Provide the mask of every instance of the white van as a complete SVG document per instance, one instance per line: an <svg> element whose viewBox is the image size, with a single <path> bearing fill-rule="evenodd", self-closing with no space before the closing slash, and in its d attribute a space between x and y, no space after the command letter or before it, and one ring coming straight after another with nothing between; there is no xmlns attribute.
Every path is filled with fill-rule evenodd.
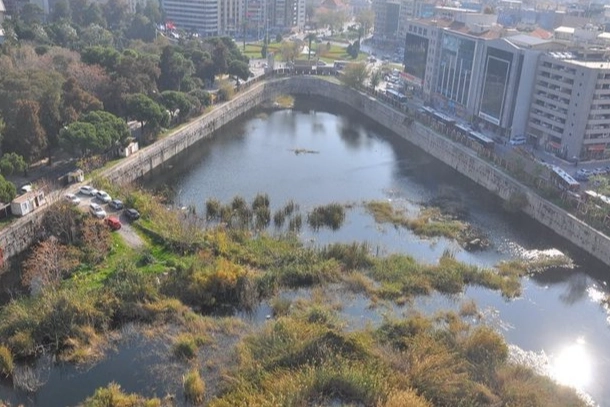
<svg viewBox="0 0 610 407"><path fill-rule="evenodd" d="M513 146L526 144L527 139L523 136L516 136L518 137L514 137L508 142Z"/></svg>

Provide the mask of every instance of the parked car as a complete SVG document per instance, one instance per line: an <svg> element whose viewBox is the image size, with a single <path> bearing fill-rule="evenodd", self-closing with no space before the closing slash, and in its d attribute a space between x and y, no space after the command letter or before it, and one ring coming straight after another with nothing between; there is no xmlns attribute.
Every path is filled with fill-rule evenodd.
<svg viewBox="0 0 610 407"><path fill-rule="evenodd" d="M102 202L107 203L111 202L112 200L111 196L104 191L102 189L95 194L95 197Z"/></svg>
<svg viewBox="0 0 610 407"><path fill-rule="evenodd" d="M574 179L581 182L585 182L589 181L589 175L583 173L579 173L577 172L574 177Z"/></svg>
<svg viewBox="0 0 610 407"><path fill-rule="evenodd" d="M514 138L510 139L509 143L514 146L526 144L527 139L523 136L518 136L516 137L512 137Z"/></svg>
<svg viewBox="0 0 610 407"><path fill-rule="evenodd" d="M596 168L591 171L593 175L602 175L606 174L606 172L605 168L601 167L597 168Z"/></svg>
<svg viewBox="0 0 610 407"><path fill-rule="evenodd" d="M98 204L92 202L89 206L89 212L94 216L100 219L101 219L105 218L107 214L106 213L104 209Z"/></svg>
<svg viewBox="0 0 610 407"><path fill-rule="evenodd" d="M116 199L109 201L109 207L110 207L115 210L119 210L123 209L124 205L123 202L117 199Z"/></svg>
<svg viewBox="0 0 610 407"><path fill-rule="evenodd" d="M131 220L136 220L140 218L140 214L136 209L132 208L129 208L124 211L126 217Z"/></svg>
<svg viewBox="0 0 610 407"><path fill-rule="evenodd" d="M65 200L75 205L77 205L82 201L77 196L71 193L69 193L64 196L64 198Z"/></svg>
<svg viewBox="0 0 610 407"><path fill-rule="evenodd" d="M22 185L19 190L21 194L24 194L28 192L32 191L33 187L31 183L27 183L27 184Z"/></svg>
<svg viewBox="0 0 610 407"><path fill-rule="evenodd" d="M111 230L115 231L121 229L122 226L120 221L117 217L111 216L109 217L107 217L104 221L109 227Z"/></svg>
<svg viewBox="0 0 610 407"><path fill-rule="evenodd" d="M93 188L92 186L86 185L85 186L81 186L79 190L79 193L84 194L82 195L94 196L98 193L97 189Z"/></svg>

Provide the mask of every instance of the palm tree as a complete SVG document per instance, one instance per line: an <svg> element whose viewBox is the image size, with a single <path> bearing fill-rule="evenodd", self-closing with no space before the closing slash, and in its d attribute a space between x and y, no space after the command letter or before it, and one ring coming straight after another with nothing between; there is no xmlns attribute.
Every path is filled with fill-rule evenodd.
<svg viewBox="0 0 610 407"><path fill-rule="evenodd" d="M311 54L311 50L312 40L313 42L316 38L316 35L313 33L309 33L305 38L308 42L308 60L310 60Z"/></svg>

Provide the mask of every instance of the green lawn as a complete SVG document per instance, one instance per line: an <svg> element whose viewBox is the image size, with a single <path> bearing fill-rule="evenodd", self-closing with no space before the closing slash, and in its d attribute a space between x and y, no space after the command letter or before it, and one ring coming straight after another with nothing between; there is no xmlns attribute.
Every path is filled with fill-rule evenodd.
<svg viewBox="0 0 610 407"><path fill-rule="evenodd" d="M320 43L318 44L312 43L312 59L314 56L314 51L318 45L322 51L319 59L330 64L336 60L351 60L351 58L346 51L346 46L340 46L332 43L330 49L327 50L326 43ZM245 52L242 47L242 53L252 59L262 59L261 51L263 43L261 42L257 43L246 44ZM268 52L275 52L275 61L281 62L283 59L280 51L281 47L281 43L273 42L268 45ZM360 53L356 61L362 61L366 59L367 55L363 53ZM298 59L306 59L308 55L303 55Z"/></svg>

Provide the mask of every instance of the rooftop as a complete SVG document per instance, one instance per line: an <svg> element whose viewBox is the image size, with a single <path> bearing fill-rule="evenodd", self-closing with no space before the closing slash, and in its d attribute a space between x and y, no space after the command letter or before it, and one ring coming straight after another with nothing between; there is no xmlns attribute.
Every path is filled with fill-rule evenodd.
<svg viewBox="0 0 610 407"><path fill-rule="evenodd" d="M535 47L542 44L546 44L550 42L550 40L537 37L525 34L518 34L513 36L506 38L506 40L518 46L526 48L530 48Z"/></svg>

